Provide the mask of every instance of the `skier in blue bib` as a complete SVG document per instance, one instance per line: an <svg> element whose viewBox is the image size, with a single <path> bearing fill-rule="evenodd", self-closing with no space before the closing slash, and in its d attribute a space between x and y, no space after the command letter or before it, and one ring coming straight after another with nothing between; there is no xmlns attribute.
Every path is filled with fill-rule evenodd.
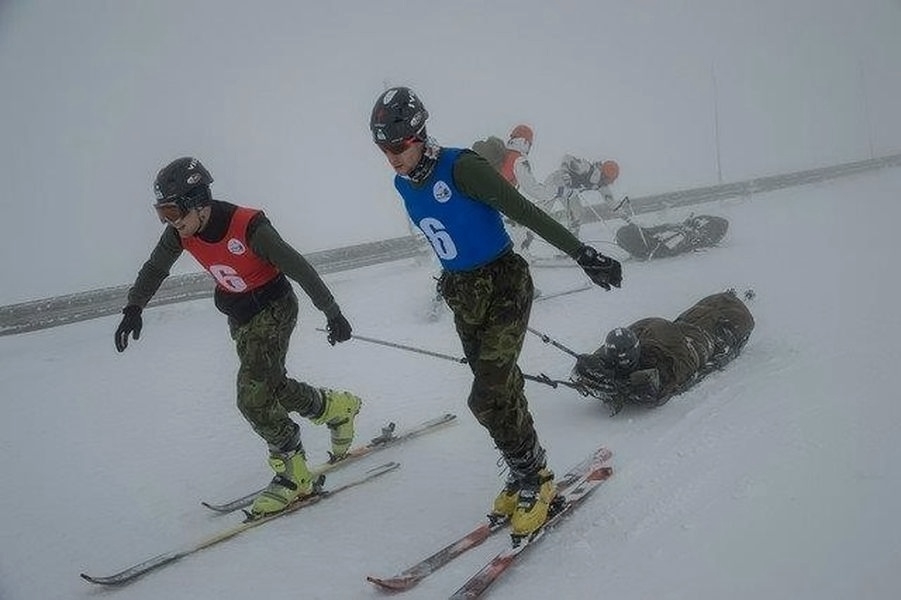
<svg viewBox="0 0 901 600"><path fill-rule="evenodd" d="M478 421L487 429L508 467L508 479L493 505L493 513L510 518L513 536L527 536L547 520L549 506L556 493L553 472L548 468L545 451L539 441L524 392L524 379L517 363L527 329L534 289L527 262L513 250L511 240L503 224L503 216L528 228L575 260L595 283L606 290L622 285L621 264L584 244L559 223L528 201L482 157L469 149L442 147L426 135L427 111L418 96L407 87L394 87L380 94L371 112L370 127L373 138L395 173L394 182L412 222L426 236L443 268L438 290L453 313L455 326L474 377L467 404Z"/></svg>

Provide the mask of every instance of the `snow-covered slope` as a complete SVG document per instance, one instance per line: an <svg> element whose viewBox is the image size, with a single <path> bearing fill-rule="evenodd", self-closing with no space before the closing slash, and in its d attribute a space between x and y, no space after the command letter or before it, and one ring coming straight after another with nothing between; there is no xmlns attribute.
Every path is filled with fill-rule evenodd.
<svg viewBox="0 0 901 600"><path fill-rule="evenodd" d="M742 358L658 410L627 410L612 419L600 405L571 391L530 384L527 393L552 464L559 472L601 442L614 449L615 476L491 591L494 598L811 598L894 598L901 587L901 527L894 515L901 489L897 373L901 327L897 306L896 226L901 220L901 169L697 208L730 219L731 229L721 248L651 263L626 263L624 288L610 293L596 289L535 304L531 325L577 351L593 351L609 328L651 315L673 317L701 296L731 286L758 292L751 306L758 324ZM212 517L198 503L244 493L268 480L264 448L234 407L235 355L223 319L206 300L147 311L143 336L121 356L112 347L115 317L0 339L0 380L3 393L0 451L0 599L113 599L380 598L364 579L366 573L391 574L440 546L480 518L501 482L489 437L466 411L469 370L453 362L359 342L330 347L316 329L325 322L306 300L289 360L292 374L318 384L353 389L366 399L358 434L368 439L388 420L411 424L450 410L461 417L456 425L348 468L346 473L392 458L403 462L401 469L373 483L217 546L107 595L78 578L79 571L105 574L215 532L238 517ZM432 292L432 267L404 262L328 276L327 280L360 334L459 356L459 345L448 317L432 323L424 318ZM505 542L499 536L427 580L404 598L444 598ZM572 357L530 336L521 363L525 371L566 377ZM579 283L577 269L535 269L536 283L547 293ZM305 425L305 443L312 458L325 455L327 430ZM610 230L595 224L586 237L610 239ZM655 216L667 221L683 213Z"/></svg>

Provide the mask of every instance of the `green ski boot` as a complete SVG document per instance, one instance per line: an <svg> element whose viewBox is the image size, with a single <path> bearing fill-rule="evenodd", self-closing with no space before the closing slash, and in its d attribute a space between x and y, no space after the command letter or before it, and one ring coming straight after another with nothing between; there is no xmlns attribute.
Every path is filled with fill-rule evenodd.
<svg viewBox="0 0 901 600"><path fill-rule="evenodd" d="M331 461L338 461L345 456L354 438L354 420L360 409L362 402L360 398L349 392L344 391L324 390L324 402L325 406L322 415L312 420L315 425L327 424L331 432Z"/></svg>
<svg viewBox="0 0 901 600"><path fill-rule="evenodd" d="M285 453L270 453L269 464L276 474L268 486L257 497L252 505L251 512L254 517L260 517L279 512L283 510L299 498L309 495L313 492L313 479L306 463L304 451L296 450Z"/></svg>

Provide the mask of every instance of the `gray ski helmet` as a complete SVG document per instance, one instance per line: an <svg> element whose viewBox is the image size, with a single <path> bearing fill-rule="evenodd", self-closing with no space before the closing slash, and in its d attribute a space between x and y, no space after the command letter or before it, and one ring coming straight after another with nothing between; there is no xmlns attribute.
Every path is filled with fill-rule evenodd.
<svg viewBox="0 0 901 600"><path fill-rule="evenodd" d="M606 352L608 359L613 361L619 369L630 369L635 367L638 363L640 348L639 341L635 333L631 329L618 327L610 331L606 336L605 343Z"/></svg>
<svg viewBox="0 0 901 600"><path fill-rule="evenodd" d="M174 202L184 211L207 205L212 200L209 186L214 181L208 170L195 157L182 157L173 161L161 169L155 178L154 189L157 204Z"/></svg>
<svg viewBox="0 0 901 600"><path fill-rule="evenodd" d="M427 139L426 130L426 121L429 115L418 96L410 89L406 87L393 87L380 94L372 110L370 121L370 128L376 145L385 146L395 145L409 138L423 140Z"/></svg>

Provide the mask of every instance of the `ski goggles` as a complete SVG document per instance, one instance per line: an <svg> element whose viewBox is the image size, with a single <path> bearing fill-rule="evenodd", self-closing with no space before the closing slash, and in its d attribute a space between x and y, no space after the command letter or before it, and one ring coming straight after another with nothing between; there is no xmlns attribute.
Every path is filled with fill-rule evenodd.
<svg viewBox="0 0 901 600"><path fill-rule="evenodd" d="M176 200L168 200L153 204L161 223L173 223L184 217L188 211L184 209L182 204Z"/></svg>
<svg viewBox="0 0 901 600"><path fill-rule="evenodd" d="M423 141L418 138L413 136L411 136L400 140L388 142L377 142L377 145L384 153L389 154L398 155L404 152L417 142Z"/></svg>

